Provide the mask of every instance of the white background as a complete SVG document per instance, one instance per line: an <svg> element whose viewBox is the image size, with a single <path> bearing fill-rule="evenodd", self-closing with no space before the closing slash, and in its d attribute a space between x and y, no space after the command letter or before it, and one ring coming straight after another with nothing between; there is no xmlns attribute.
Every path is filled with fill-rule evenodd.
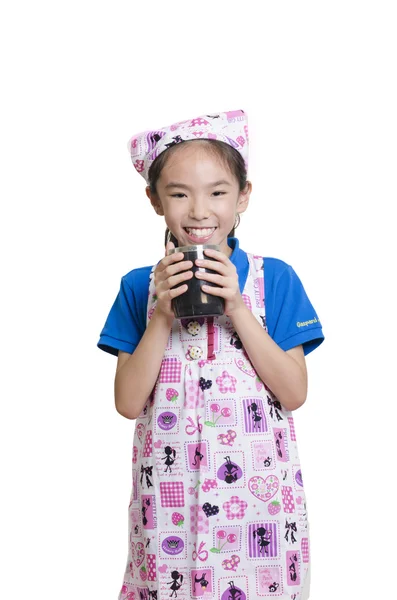
<svg viewBox="0 0 397 600"><path fill-rule="evenodd" d="M252 201L238 232L244 250L283 259L295 268L322 322L327 341L307 359L309 382L308 402L294 414L311 522L312 562L312 600L395 598L394 570L397 542L395 531L395 371L395 225L397 137L396 30L395 2L230 2L35 1L15 2L1 10L1 230L2 258L1 465L3 484L1 496L1 598L117 599L128 551L127 512L131 486L131 453L134 423L121 417L114 408L113 385L116 358L97 349L97 341L124 274L136 267L152 264L162 256L164 223L154 212L144 194L144 180L134 171L125 145L132 134L206 113L244 108L250 125L250 178L253 183Z"/></svg>

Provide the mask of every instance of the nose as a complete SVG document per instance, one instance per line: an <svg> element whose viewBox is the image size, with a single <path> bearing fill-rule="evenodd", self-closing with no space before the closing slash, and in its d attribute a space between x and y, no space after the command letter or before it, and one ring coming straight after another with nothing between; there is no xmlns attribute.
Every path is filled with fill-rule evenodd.
<svg viewBox="0 0 397 600"><path fill-rule="evenodd" d="M197 196L192 199L189 208L189 217L197 221L201 221L209 218L210 214L210 209L208 201L204 196Z"/></svg>

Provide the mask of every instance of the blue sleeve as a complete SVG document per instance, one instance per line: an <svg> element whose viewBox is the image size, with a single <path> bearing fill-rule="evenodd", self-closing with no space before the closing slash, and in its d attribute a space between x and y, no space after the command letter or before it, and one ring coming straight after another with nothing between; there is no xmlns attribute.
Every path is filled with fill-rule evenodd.
<svg viewBox="0 0 397 600"><path fill-rule="evenodd" d="M119 350L132 354L139 343L144 333L146 326L146 312L148 295L150 268L144 268L135 270L122 277L119 291L100 334L100 339L96 345L101 349L113 355L118 356Z"/></svg>
<svg viewBox="0 0 397 600"><path fill-rule="evenodd" d="M269 336L285 351L302 344L306 356L323 342L324 338L322 326L314 309L298 276L291 266L277 259L265 258L264 263L266 318Z"/></svg>

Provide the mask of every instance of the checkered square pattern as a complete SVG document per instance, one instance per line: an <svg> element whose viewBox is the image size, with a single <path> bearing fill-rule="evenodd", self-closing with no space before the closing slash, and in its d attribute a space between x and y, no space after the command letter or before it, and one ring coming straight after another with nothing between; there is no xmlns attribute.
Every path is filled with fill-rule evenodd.
<svg viewBox="0 0 397 600"><path fill-rule="evenodd" d="M309 561L309 539L307 538L302 538L301 542L302 558L302 559L304 563L308 563Z"/></svg>
<svg viewBox="0 0 397 600"><path fill-rule="evenodd" d="M177 383L181 381L181 375L182 363L178 358L174 357L171 357L163 359L160 371L159 381L163 383Z"/></svg>
<svg viewBox="0 0 397 600"><path fill-rule="evenodd" d="M252 313L252 306L251 301L249 296L245 294L242 294L242 297L245 304Z"/></svg>
<svg viewBox="0 0 397 600"><path fill-rule="evenodd" d="M292 441L296 441L296 436L295 431L293 418L292 417L288 417L288 420L290 428L290 436Z"/></svg>
<svg viewBox="0 0 397 600"><path fill-rule="evenodd" d="M184 493L183 482L160 482L161 507L184 507Z"/></svg>

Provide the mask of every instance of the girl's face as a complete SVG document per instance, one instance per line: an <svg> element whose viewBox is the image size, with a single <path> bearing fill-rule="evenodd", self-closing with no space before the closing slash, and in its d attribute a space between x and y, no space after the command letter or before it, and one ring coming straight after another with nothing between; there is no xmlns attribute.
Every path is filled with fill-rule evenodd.
<svg viewBox="0 0 397 600"><path fill-rule="evenodd" d="M196 244L218 244L226 255L230 257L231 251L227 243L227 237L234 226L237 214L246 211L252 186L248 181L245 191L240 192L237 178L219 158L199 143L195 142L177 149L166 162L156 185L157 193L153 196L147 187L147 193L157 213L165 217L166 224L181 246Z"/></svg>

